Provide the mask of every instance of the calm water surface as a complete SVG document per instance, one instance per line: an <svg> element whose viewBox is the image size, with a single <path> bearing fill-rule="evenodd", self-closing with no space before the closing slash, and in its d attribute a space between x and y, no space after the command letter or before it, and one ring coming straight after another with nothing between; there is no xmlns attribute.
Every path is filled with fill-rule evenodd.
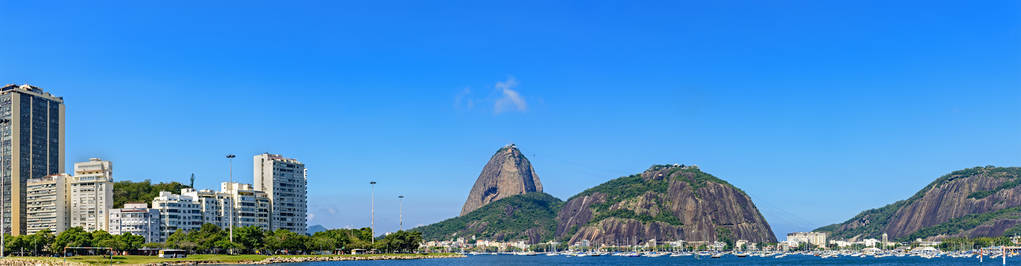
<svg viewBox="0 0 1021 266"><path fill-rule="evenodd" d="M343 265L347 266L370 265L374 266L389 265L401 266L438 265L1001 265L1001 260L985 258L984 263L979 263L977 258L950 258L946 257L930 259L911 257L896 257L874 258L841 257L822 259L814 256L792 255L780 259L753 257L740 258L730 255L715 259L704 257L698 259L691 257L625 257L609 256L587 257L545 256L483 255L474 256L470 255L466 258L409 260L397 261L358 261L275 264L273 265L303 266ZM1021 265L1021 258L1007 258L1007 265Z"/></svg>

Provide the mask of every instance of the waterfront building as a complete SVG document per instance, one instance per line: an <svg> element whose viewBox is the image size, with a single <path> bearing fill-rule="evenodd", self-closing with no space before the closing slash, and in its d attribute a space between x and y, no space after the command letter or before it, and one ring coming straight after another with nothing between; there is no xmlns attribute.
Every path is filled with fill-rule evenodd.
<svg viewBox="0 0 1021 266"><path fill-rule="evenodd" d="M752 248L748 246L749 242L746 240L740 239L742 240L737 240L734 245L733 249L737 250L744 251L751 249Z"/></svg>
<svg viewBox="0 0 1021 266"><path fill-rule="evenodd" d="M159 238L158 242L164 242L172 234L179 229L186 231L200 229L203 219L200 207L192 197L183 195L190 191L190 188L181 189L181 194L176 194L166 191L161 191L157 197L152 201L152 208L158 210L159 214Z"/></svg>
<svg viewBox="0 0 1021 266"><path fill-rule="evenodd" d="M109 233L113 235L119 235L125 233L130 233L144 237L146 242L156 242L160 241L160 213L157 209L149 209L147 203L125 203L123 208L117 209L111 209L109 213Z"/></svg>
<svg viewBox="0 0 1021 266"><path fill-rule="evenodd" d="M254 156L254 186L255 190L266 192L270 201L270 230L284 229L301 234L305 234L307 229L307 171L303 163L291 158L285 158L280 155L265 153Z"/></svg>
<svg viewBox="0 0 1021 266"><path fill-rule="evenodd" d="M4 189L0 193L0 200L4 204L0 213L3 217L0 231L18 235L27 233L27 180L64 172L65 144L65 109L63 99L46 92L36 86L8 84L0 88L0 132L4 132L0 137L0 182L4 182Z"/></svg>
<svg viewBox="0 0 1021 266"><path fill-rule="evenodd" d="M884 249L888 247L889 245L888 239L888 235L887 233L883 233L882 236L882 248Z"/></svg>
<svg viewBox="0 0 1021 266"><path fill-rule="evenodd" d="M221 228L229 227L228 212L233 204L229 194L214 191L206 189L202 190L196 190L188 188L183 190L181 195L190 197L198 206L202 217L202 224L209 223L217 226Z"/></svg>
<svg viewBox="0 0 1021 266"><path fill-rule="evenodd" d="M56 235L70 227L69 214L69 203L70 199L69 186L71 176L67 174L55 174L40 178L28 179L26 183L26 196L27 210L26 212L27 234L32 234L39 231L45 230L49 230Z"/></svg>
<svg viewBox="0 0 1021 266"><path fill-rule="evenodd" d="M807 243L815 246L821 248L825 248L827 243L826 238L826 233L822 232L795 232L787 234L787 240L798 243Z"/></svg>
<svg viewBox="0 0 1021 266"><path fill-rule="evenodd" d="M235 227L255 226L265 230L270 230L270 200L266 192L255 190L252 185L246 184L222 182L220 191L230 196L231 200L234 204L233 209L233 218Z"/></svg>
<svg viewBox="0 0 1021 266"><path fill-rule="evenodd" d="M87 231L103 230L108 232L108 212L113 206L113 191L112 162L90 157L89 161L74 163L74 174L70 182L70 227L81 227Z"/></svg>

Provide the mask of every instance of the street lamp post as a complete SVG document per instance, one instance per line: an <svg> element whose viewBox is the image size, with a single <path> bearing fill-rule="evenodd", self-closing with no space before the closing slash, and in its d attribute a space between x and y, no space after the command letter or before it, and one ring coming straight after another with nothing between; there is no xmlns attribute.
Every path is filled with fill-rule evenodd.
<svg viewBox="0 0 1021 266"><path fill-rule="evenodd" d="M233 243L233 226L234 222L233 218L234 206L233 197L232 195L230 202L231 205L228 211L229 215L229 240L232 245ZM229 154L225 156L227 157L229 164L229 185L233 190L232 162L232 159L237 156L233 154Z"/></svg>
<svg viewBox="0 0 1021 266"><path fill-rule="evenodd" d="M399 195L398 197L400 200L399 214L400 220L400 230L403 231L403 201L404 197L403 195Z"/></svg>
<svg viewBox="0 0 1021 266"><path fill-rule="evenodd" d="M375 245L374 244L374 233L375 235L374 228L374 185L378 182L374 181L370 181L371 189L370 210L370 227L371 235L370 233L371 244Z"/></svg>

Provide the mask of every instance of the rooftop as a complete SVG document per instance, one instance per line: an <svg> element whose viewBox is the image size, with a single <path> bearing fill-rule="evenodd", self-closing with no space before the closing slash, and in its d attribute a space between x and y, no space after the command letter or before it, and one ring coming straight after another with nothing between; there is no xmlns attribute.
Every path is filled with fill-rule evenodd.
<svg viewBox="0 0 1021 266"><path fill-rule="evenodd" d="M19 85L15 84L7 84L0 88L0 93L4 93L12 91L26 92L37 95L62 101L62 97L58 97L46 92L41 88L32 85L26 84Z"/></svg>

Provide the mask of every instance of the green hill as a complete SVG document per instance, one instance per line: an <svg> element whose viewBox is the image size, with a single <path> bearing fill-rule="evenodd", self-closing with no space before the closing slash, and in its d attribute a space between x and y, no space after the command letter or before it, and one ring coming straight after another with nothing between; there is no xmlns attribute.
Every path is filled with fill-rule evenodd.
<svg viewBox="0 0 1021 266"><path fill-rule="evenodd" d="M555 216L564 202L552 196L541 192L533 192L528 194L516 195L495 201L465 215L453 218L431 225L415 228L410 230L422 232L424 240L449 240L461 237L471 239L473 235L478 239L482 239L498 241L525 240L530 243L537 243L545 240L552 239L556 227Z"/></svg>
<svg viewBox="0 0 1021 266"><path fill-rule="evenodd" d="M149 179L141 182L123 181L115 182L113 190L114 208L122 208L125 202L140 202L151 203L154 198L158 195L160 191L168 191L174 193L180 193L181 188L185 188L188 186L176 182L152 184Z"/></svg>
<svg viewBox="0 0 1021 266"><path fill-rule="evenodd" d="M586 190L568 199L556 218L557 224L556 239L572 243L586 240L593 244L638 243L654 239L662 241L675 240L702 241L722 241L730 243L739 239L757 242L776 242L775 238L769 226L746 193L727 182L701 170L696 166L675 165L655 165L641 173L614 179Z"/></svg>
<svg viewBox="0 0 1021 266"><path fill-rule="evenodd" d="M885 232L893 239L909 240L918 238L971 237L997 236L1021 231L1021 202L1016 201L1017 195L1021 195L1021 167L1001 167L985 166L954 171L938 178L909 198L879 208L867 210L842 223L825 226L814 230L829 233L832 238L843 239L866 238L878 238Z"/></svg>

